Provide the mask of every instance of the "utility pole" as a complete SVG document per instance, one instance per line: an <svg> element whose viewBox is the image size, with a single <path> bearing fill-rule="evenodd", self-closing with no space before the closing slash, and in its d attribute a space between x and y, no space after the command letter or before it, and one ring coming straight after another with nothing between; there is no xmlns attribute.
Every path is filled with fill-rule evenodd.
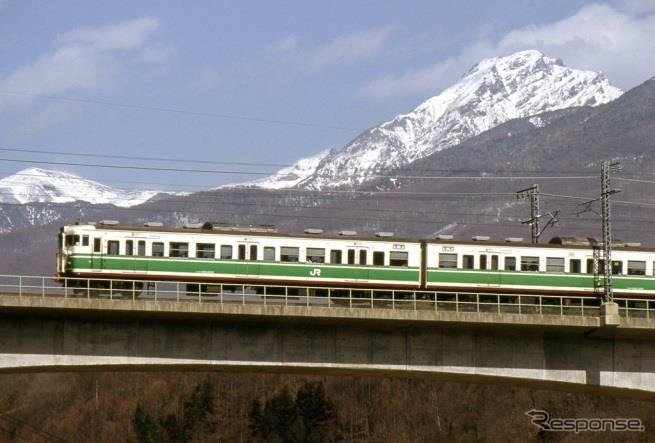
<svg viewBox="0 0 655 443"><path fill-rule="evenodd" d="M617 171L621 169L620 163L603 161L601 171L601 207L602 227L604 255L604 289L603 300L605 304L613 301L612 276L612 262L611 258L612 246L612 237L611 214L610 195L621 191L610 188L610 172Z"/></svg>
<svg viewBox="0 0 655 443"><path fill-rule="evenodd" d="M539 223L540 212L539 209L539 192L537 184L534 184L530 187L516 192L516 198L519 200L530 198L531 217L530 219L522 222L522 224L531 224L531 231L532 243L538 243L540 234Z"/></svg>

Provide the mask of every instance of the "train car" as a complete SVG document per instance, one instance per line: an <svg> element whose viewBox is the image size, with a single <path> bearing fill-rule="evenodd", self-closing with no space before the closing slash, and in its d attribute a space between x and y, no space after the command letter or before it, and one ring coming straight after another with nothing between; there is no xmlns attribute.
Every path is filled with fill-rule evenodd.
<svg viewBox="0 0 655 443"><path fill-rule="evenodd" d="M547 244L527 244L516 238L509 238L504 242L492 242L486 237L474 237L474 241L462 242L446 237L427 242L426 263L426 288L433 290L466 290L478 292L588 295L598 292L603 278L603 261L598 247L592 239L569 237L557 237ZM612 259L613 289L616 296L644 296L651 297L655 295L655 250L642 248L637 244L619 243L613 246Z"/></svg>
<svg viewBox="0 0 655 443"><path fill-rule="evenodd" d="M153 223L138 227L122 226L117 222L106 221L95 224L78 224L61 227L57 271L58 277L67 277L67 285L84 287L87 283L81 279L166 280L200 283L275 284L291 286L325 286L416 289L420 287L421 242L395 239L388 233L379 233L374 237L361 237L350 231L343 231L334 235L323 235L322 231L308 229L302 234L281 234L271 226L253 226L243 227L212 223L170 229Z"/></svg>

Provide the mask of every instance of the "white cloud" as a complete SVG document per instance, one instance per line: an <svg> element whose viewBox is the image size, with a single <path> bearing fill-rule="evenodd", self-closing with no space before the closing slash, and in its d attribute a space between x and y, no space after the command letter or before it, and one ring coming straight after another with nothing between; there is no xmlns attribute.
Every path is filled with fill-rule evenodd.
<svg viewBox="0 0 655 443"><path fill-rule="evenodd" d="M39 95L62 95L83 91L106 89L113 86L119 73L132 61L160 61L164 58L160 48L149 41L153 33L159 26L159 21L154 18L143 18L111 25L77 28L59 36L57 40L57 46L49 53L41 56L31 64L17 68L5 78L0 79L0 90ZM28 108L39 99L35 95L3 94L0 104L0 112Z"/></svg>
<svg viewBox="0 0 655 443"><path fill-rule="evenodd" d="M392 31L391 27L369 30L342 35L337 37L323 45L316 48L306 55L305 60L305 65L308 70L319 70L323 68L331 66L352 64L365 59L369 59L379 54Z"/></svg>
<svg viewBox="0 0 655 443"><path fill-rule="evenodd" d="M266 49L267 52L276 53L289 53L297 51L298 47L297 38L293 33L284 37L270 45Z"/></svg>
<svg viewBox="0 0 655 443"><path fill-rule="evenodd" d="M483 58L500 56L524 49L537 49L552 57L562 58L567 65L575 68L602 71L613 84L625 89L635 86L655 74L655 17L646 6L652 5L655 1L636 1L626 0L625 4L630 4L630 9L625 5L621 9L602 4L592 4L584 7L572 16L552 23L528 26L507 32L498 39L483 39L466 46L459 54L425 67L410 70L404 73L381 76L366 83L359 89L362 94L369 97L380 97L410 95L426 95L435 94L452 83L472 66Z"/></svg>

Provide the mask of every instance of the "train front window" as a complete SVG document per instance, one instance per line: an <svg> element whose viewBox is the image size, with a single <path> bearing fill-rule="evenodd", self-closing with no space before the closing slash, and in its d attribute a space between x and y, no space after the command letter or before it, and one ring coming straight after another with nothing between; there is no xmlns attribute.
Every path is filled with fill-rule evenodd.
<svg viewBox="0 0 655 443"><path fill-rule="evenodd" d="M80 236L78 235L66 235L65 241L65 245L68 246L79 246L80 244Z"/></svg>

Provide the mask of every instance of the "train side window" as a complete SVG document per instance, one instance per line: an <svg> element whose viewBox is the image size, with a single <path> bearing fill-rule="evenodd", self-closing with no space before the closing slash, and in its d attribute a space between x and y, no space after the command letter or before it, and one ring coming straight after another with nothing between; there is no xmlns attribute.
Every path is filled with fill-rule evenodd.
<svg viewBox="0 0 655 443"><path fill-rule="evenodd" d="M275 251L275 247L267 247L265 246L263 250L263 260L266 261L275 261L276 257Z"/></svg>
<svg viewBox="0 0 655 443"><path fill-rule="evenodd" d="M618 260L616 261L613 260L611 264L611 271L613 275L622 275L623 273L623 262Z"/></svg>
<svg viewBox="0 0 655 443"><path fill-rule="evenodd" d="M321 248L307 248L306 253L306 261L313 263L325 263L325 249Z"/></svg>
<svg viewBox="0 0 655 443"><path fill-rule="evenodd" d="M280 260L284 262L299 262L299 248L297 247L281 247L281 251Z"/></svg>
<svg viewBox="0 0 655 443"><path fill-rule="evenodd" d="M644 261L635 261L629 260L627 264L627 271L628 275L645 275L646 273L646 262Z"/></svg>
<svg viewBox="0 0 655 443"><path fill-rule="evenodd" d="M258 246L256 245L250 245L249 259L253 261L256 261L258 258Z"/></svg>
<svg viewBox="0 0 655 443"><path fill-rule="evenodd" d="M133 256L134 254L134 241L132 240L126 240L126 246L125 255L128 256Z"/></svg>
<svg viewBox="0 0 655 443"><path fill-rule="evenodd" d="M89 237L88 235L84 235L82 238L82 246L88 246L89 244Z"/></svg>
<svg viewBox="0 0 655 443"><path fill-rule="evenodd" d="M205 243L196 243L196 258L211 259L215 258L215 244Z"/></svg>
<svg viewBox="0 0 655 443"><path fill-rule="evenodd" d="M164 243L162 242L153 242L152 245L152 256L155 257L163 257L164 255Z"/></svg>
<svg viewBox="0 0 655 443"><path fill-rule="evenodd" d="M366 265L367 263L367 251L365 250L360 250L359 253L359 264L362 265Z"/></svg>
<svg viewBox="0 0 655 443"><path fill-rule="evenodd" d="M120 251L120 241L110 240L107 244L107 254L110 255L119 255Z"/></svg>
<svg viewBox="0 0 655 443"><path fill-rule="evenodd" d="M565 271L565 259L558 257L547 257L546 262L546 272L556 272L560 273Z"/></svg>
<svg viewBox="0 0 655 443"><path fill-rule="evenodd" d="M492 255L491 258L491 269L494 270L498 270L499 268L499 260L498 255Z"/></svg>
<svg viewBox="0 0 655 443"><path fill-rule="evenodd" d="M534 272L539 271L539 257L527 256L522 256L521 259L521 271L529 271Z"/></svg>
<svg viewBox="0 0 655 443"><path fill-rule="evenodd" d="M137 251L137 255L140 256L145 256L146 254L146 244L145 240L139 240L138 242Z"/></svg>
<svg viewBox="0 0 655 443"><path fill-rule="evenodd" d="M246 256L246 245L242 244L239 244L238 246L237 255L237 259L240 260L245 260Z"/></svg>
<svg viewBox="0 0 655 443"><path fill-rule="evenodd" d="M572 273L580 273L582 272L581 265L581 260L579 259L571 259L569 263L569 272Z"/></svg>
<svg viewBox="0 0 655 443"><path fill-rule="evenodd" d="M374 251L373 254L373 265L378 266L384 266L385 264L385 253L382 251Z"/></svg>
<svg viewBox="0 0 655 443"><path fill-rule="evenodd" d="M439 253L438 266L440 268L444 268L457 269L457 254L451 253Z"/></svg>
<svg viewBox="0 0 655 443"><path fill-rule="evenodd" d="M408 252L391 251L390 254L390 266L403 267L407 267L408 265Z"/></svg>
<svg viewBox="0 0 655 443"><path fill-rule="evenodd" d="M479 269L484 270L488 269L487 268L487 256L483 254L484 255L480 255L480 262Z"/></svg>
<svg viewBox="0 0 655 443"><path fill-rule="evenodd" d="M101 251L101 238L94 238L94 244L93 251L97 253L100 253Z"/></svg>
<svg viewBox="0 0 655 443"><path fill-rule="evenodd" d="M333 264L341 264L342 262L342 251L340 250L331 250L330 253L330 263Z"/></svg>
<svg viewBox="0 0 655 443"><path fill-rule="evenodd" d="M516 257L505 257L504 264L504 269L507 271L515 271L516 269Z"/></svg>
<svg viewBox="0 0 655 443"><path fill-rule="evenodd" d="M463 261L462 266L463 264L463 269L474 269L474 256L472 255L463 255Z"/></svg>
<svg viewBox="0 0 655 443"><path fill-rule="evenodd" d="M355 264L355 250L353 249L348 249L347 256L347 260L348 264Z"/></svg>
<svg viewBox="0 0 655 443"><path fill-rule="evenodd" d="M223 259L232 259L233 257L233 249L232 245L221 245L220 250L220 258Z"/></svg>
<svg viewBox="0 0 655 443"><path fill-rule="evenodd" d="M182 242L169 242L169 257L188 257L189 249L189 244Z"/></svg>

